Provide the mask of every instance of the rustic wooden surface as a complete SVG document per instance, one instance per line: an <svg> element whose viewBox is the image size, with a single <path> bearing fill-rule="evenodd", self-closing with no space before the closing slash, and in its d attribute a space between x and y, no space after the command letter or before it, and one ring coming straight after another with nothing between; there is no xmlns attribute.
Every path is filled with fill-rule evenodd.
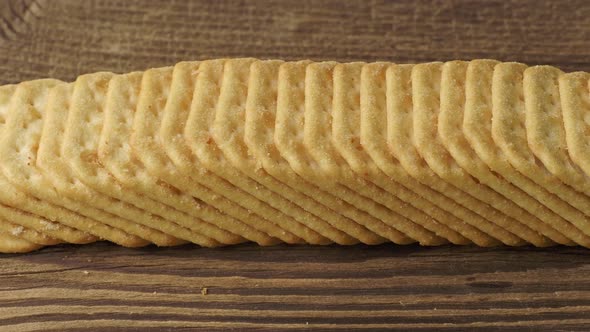
<svg viewBox="0 0 590 332"><path fill-rule="evenodd" d="M157 331L180 327L182 331L201 330L347 330L355 328L369 330L512 330L551 331L590 330L590 251L581 248L521 249L510 248L482 249L463 247L420 248L415 246L289 247L260 248L250 245L212 250L186 246L178 248L129 250L102 243L83 247L60 246L25 255L0 256L0 331ZM407 62L454 59L487 58L556 65L568 71L590 70L590 3L586 1L343 1L114 1L0 0L0 84L50 76L70 81L78 74L102 70L125 72L172 64L180 60L244 56L293 59L380 60Z"/></svg>

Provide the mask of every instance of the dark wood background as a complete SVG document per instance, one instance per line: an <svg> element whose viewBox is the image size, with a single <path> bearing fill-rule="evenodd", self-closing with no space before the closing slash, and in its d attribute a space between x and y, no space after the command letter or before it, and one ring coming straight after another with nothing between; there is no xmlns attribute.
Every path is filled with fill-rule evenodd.
<svg viewBox="0 0 590 332"><path fill-rule="evenodd" d="M60 246L25 255L0 256L0 331L96 331L225 330L275 331L280 329L303 330L430 330L455 331L466 330L551 331L590 330L590 251L579 248L509 248L483 249L464 247L421 248L416 246L286 247L261 248L250 245L211 250L187 246L163 249L149 248L132 250L102 243L86 246ZM590 2L586 1L252 1L116 1L0 0L0 84L44 77L72 80L81 73L103 70L123 72L173 64L180 60L246 56L292 59L389 60L399 62L481 58L521 61L531 64L552 64L569 71L590 69Z"/></svg>

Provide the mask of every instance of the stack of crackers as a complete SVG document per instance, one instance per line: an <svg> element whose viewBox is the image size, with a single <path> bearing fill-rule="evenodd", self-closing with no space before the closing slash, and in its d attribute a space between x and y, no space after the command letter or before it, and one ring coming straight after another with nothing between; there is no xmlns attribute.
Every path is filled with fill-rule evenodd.
<svg viewBox="0 0 590 332"><path fill-rule="evenodd" d="M395 244L507 246L590 245L590 73L563 73L558 68L487 60L439 62L410 65L384 63L289 62L251 59L221 59L196 62L182 62L174 66L120 75L105 72L83 75L71 83L47 79L0 86L0 252L24 252L60 243L83 244L103 240L129 247L179 245L187 242L210 248L252 241L264 246L279 244Z"/></svg>

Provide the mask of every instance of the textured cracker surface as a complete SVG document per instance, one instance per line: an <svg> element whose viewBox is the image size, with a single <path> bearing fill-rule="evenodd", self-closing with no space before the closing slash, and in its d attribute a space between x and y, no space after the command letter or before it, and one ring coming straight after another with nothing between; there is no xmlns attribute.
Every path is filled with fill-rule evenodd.
<svg viewBox="0 0 590 332"><path fill-rule="evenodd" d="M558 244L590 246L585 192L588 177L566 152L568 139L579 150L584 147L572 119L583 118L585 76L573 80L552 66L531 67L488 60L438 62L410 65L385 63L289 62L245 58L189 62L122 75L105 72L83 75L70 85L56 80L40 80L2 87L0 115L3 119L0 166L12 192L5 195L3 231L21 234L24 241L45 245L61 242L35 228L30 216L14 223L15 213L31 211L26 192L42 204L33 211L54 221L129 247L148 245L172 246L190 242L209 248L251 240L265 246L277 243L342 244L418 243L431 246L447 243L482 246L531 244L542 247ZM562 109L570 110L566 127ZM559 92L565 93L563 108ZM543 177L531 181L537 173Z"/></svg>
<svg viewBox="0 0 590 332"><path fill-rule="evenodd" d="M414 143L418 152L437 175L454 185L458 187L509 216L516 218L521 216L511 207L506 205L507 201L495 192L477 182L457 164L452 155L445 148L438 133L438 117L440 110L440 98L442 67L443 63L431 63L427 64L418 64L412 68L412 97L414 108L412 112ZM481 229L492 235L498 240L506 244L516 244L521 242L520 238L502 227L500 223L505 223L506 219L501 217L476 225Z"/></svg>
<svg viewBox="0 0 590 332"><path fill-rule="evenodd" d="M465 136L480 158L489 166L491 170L501 175L506 179L533 197L566 220L552 219L558 222L553 228L562 232L566 230L577 232L567 223L571 222L585 232L587 228L586 215L573 207L556 195L554 195L545 188L537 184L521 174L511 165L501 149L495 144L492 135L492 84L494 68L498 61L471 61L467 73L465 118L463 124L463 129ZM539 227L540 233L544 233L552 223L536 223L533 228Z"/></svg>
<svg viewBox="0 0 590 332"><path fill-rule="evenodd" d="M503 196L508 200L514 202L524 210L523 216L518 223L508 223L503 226L526 241L542 246L549 246L553 242L529 227L539 225L545 226L539 218L543 218L543 221L559 219L559 216L553 216L551 211L532 198L513 186L503 178L489 170L470 145L464 134L462 128L466 105L467 76L468 62L447 62L443 67L441 85L441 108L438 120L439 135L444 146L463 169L480 183ZM480 83L477 81L469 81L472 86ZM556 232L549 227L549 231Z"/></svg>

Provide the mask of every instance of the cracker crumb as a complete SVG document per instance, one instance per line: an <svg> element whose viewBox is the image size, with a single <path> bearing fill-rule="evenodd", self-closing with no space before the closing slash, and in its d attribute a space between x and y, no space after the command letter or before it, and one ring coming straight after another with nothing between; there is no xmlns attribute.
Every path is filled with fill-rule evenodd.
<svg viewBox="0 0 590 332"><path fill-rule="evenodd" d="M41 221L41 223L43 226L45 230L55 230L59 229L59 226L55 223L45 220Z"/></svg>
<svg viewBox="0 0 590 332"><path fill-rule="evenodd" d="M208 295L208 289L207 287L203 287L202 289L201 287L201 294L204 296Z"/></svg>
<svg viewBox="0 0 590 332"><path fill-rule="evenodd" d="M11 234L15 236L19 236L24 231L24 227L22 226L17 226L12 229Z"/></svg>
<svg viewBox="0 0 590 332"><path fill-rule="evenodd" d="M89 273L89 271L85 271L87 270L83 271L84 276L85 275L88 275Z"/></svg>

